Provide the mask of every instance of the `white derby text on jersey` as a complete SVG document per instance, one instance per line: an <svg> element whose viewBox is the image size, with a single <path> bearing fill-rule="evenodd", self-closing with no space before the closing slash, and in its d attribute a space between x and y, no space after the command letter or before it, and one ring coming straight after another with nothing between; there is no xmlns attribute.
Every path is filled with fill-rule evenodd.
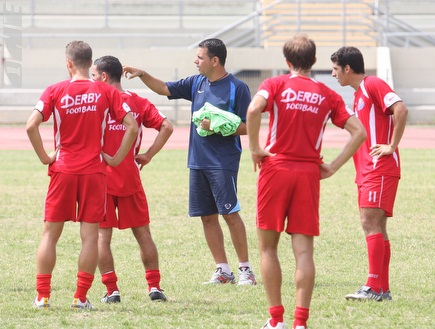
<svg viewBox="0 0 435 329"><path fill-rule="evenodd" d="M66 110L66 114L76 114L88 112L92 111L96 111L96 104L101 96L101 94L95 93L89 93L87 94L83 94L75 95L74 97L67 94L61 100L61 104L64 104L60 107Z"/></svg>
<svg viewBox="0 0 435 329"><path fill-rule="evenodd" d="M288 88L280 95L283 97L280 101L286 103L286 110L299 110L305 112L311 112L317 114L318 112L318 106L327 98L319 94L300 90L301 91L297 91L297 92L290 88Z"/></svg>

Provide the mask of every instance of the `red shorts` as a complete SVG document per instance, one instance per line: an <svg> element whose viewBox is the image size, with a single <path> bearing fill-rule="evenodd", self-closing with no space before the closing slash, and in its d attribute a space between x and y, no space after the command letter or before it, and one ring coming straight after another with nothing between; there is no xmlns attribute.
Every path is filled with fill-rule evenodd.
<svg viewBox="0 0 435 329"><path fill-rule="evenodd" d="M263 163L260 172L258 180L257 205L257 210L256 223L257 227L263 230L273 230L279 232L295 233L315 236L319 236L319 208L320 186L320 174L319 165L314 163L284 161L270 165L267 161Z"/></svg>
<svg viewBox="0 0 435 329"><path fill-rule="evenodd" d="M79 175L55 172L51 174L48 190L45 202L44 219L50 222L59 222L71 220L74 221L81 221L91 223L97 223L102 221L104 217L106 197L106 176L101 173Z"/></svg>
<svg viewBox="0 0 435 329"><path fill-rule="evenodd" d="M150 222L148 206L146 196L143 190L132 195L126 196L116 196L108 194L107 197L107 203L105 220L100 223L100 228L112 228L125 229L139 227L148 225Z"/></svg>
<svg viewBox="0 0 435 329"><path fill-rule="evenodd" d="M362 185L358 186L358 202L359 208L379 208L385 211L385 217L393 217L393 209L399 181L400 177L388 176L380 176L370 175L364 178Z"/></svg>

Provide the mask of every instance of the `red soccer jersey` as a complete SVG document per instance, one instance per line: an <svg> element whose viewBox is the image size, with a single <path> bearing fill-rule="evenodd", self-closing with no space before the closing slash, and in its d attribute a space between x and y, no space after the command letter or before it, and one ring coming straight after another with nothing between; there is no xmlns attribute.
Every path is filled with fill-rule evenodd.
<svg viewBox="0 0 435 329"><path fill-rule="evenodd" d="M277 155L267 160L269 161L289 160L294 161L304 161L322 163L320 155L324 130L329 117L337 127L343 128L347 120L353 113L345 104L342 98L335 92L322 83L310 78L293 75L283 75L266 79L260 86L257 93L267 99L267 105L263 112L269 112L269 133L266 144L266 150Z"/></svg>
<svg viewBox="0 0 435 329"><path fill-rule="evenodd" d="M90 80L66 80L48 87L43 93L35 108L43 114L43 121L47 121L53 113L54 129L54 138L55 148L59 149L56 160L49 167L49 174L53 172L59 172L71 174L88 174L100 172L105 173L105 165L101 154L102 148L103 134L107 113L120 122L130 110L127 104L123 103L119 93L115 88L104 83Z"/></svg>
<svg viewBox="0 0 435 329"><path fill-rule="evenodd" d="M107 176L108 180L107 185L109 195L126 196L131 195L139 191L143 188L141 183L140 176L139 167L135 160L135 156L139 153L143 134L142 125L146 128L153 128L159 131L163 121L166 117L157 110L154 105L144 98L140 97L134 93L127 91L121 94L123 99L129 106L138 124L139 130L138 136L135 142L123 161L116 167L107 166ZM104 148L104 152L113 156L118 149L125 132L125 127L113 120L109 114L105 131Z"/></svg>
<svg viewBox="0 0 435 329"><path fill-rule="evenodd" d="M399 150L397 149L392 155L384 156L378 159L370 156L370 147L376 144L390 144L394 126L392 113L388 108L397 102L401 100L388 85L382 80L374 76L368 76L364 78L354 96L354 110L367 132L367 137L365 141L354 156L354 162L356 170L356 183L360 185L365 175L369 173L375 172L380 175L386 175L400 177L400 167Z"/></svg>

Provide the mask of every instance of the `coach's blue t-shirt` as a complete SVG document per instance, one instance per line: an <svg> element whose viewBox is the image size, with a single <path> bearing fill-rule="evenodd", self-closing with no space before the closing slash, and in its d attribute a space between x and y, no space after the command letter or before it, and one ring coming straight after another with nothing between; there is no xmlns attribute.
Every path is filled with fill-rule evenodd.
<svg viewBox="0 0 435 329"><path fill-rule="evenodd" d="M247 109L251 100L249 88L246 84L230 74L228 76L216 82L211 82L205 77L201 75L190 76L175 82L165 82L171 93L170 99L185 99L192 102L191 109L192 113L199 110L207 102L222 110L228 111L238 115L245 123ZM242 148L239 136L230 136L224 137L219 134L215 134L205 137L201 137L196 131L196 126L191 122L188 157L188 167L192 169L222 169L238 171Z"/></svg>

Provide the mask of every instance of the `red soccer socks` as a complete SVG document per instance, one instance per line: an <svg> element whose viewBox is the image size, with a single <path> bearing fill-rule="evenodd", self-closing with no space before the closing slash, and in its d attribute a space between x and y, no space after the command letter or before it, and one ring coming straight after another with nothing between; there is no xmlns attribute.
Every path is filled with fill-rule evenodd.
<svg viewBox="0 0 435 329"><path fill-rule="evenodd" d="M379 233L377 234L373 234L366 237L366 240L368 256L369 271L366 286L369 286L374 292L379 293L381 289L381 280L384 263L385 246L383 234Z"/></svg>
<svg viewBox="0 0 435 329"><path fill-rule="evenodd" d="M389 287L389 269L391 254L390 240L385 240L384 243L384 254L383 267L381 281L381 286L383 293L387 292L390 288Z"/></svg>
<svg viewBox="0 0 435 329"><path fill-rule="evenodd" d="M107 294L110 296L114 291L119 291L117 284L118 279L115 272L114 271L110 271L103 274L102 275L102 283L106 286L107 290Z"/></svg>
<svg viewBox="0 0 435 329"><path fill-rule="evenodd" d="M273 327L276 327L279 322L284 322L283 317L284 311L284 307L281 305L277 306L275 306L269 307L269 313L271 316L271 318L269 322Z"/></svg>
<svg viewBox="0 0 435 329"><path fill-rule="evenodd" d="M150 291L153 287L158 289L159 291L160 289L160 282L161 278L160 271L158 270L146 270L146 272L145 276L148 286L148 291Z"/></svg>
<svg viewBox="0 0 435 329"><path fill-rule="evenodd" d="M296 307L294 313L294 317L293 328L295 328L298 326L302 326L306 328L309 315L309 310L310 309L297 306Z"/></svg>
<svg viewBox="0 0 435 329"><path fill-rule="evenodd" d="M78 272L77 275L77 287L76 291L74 295L74 298L79 298L82 302L86 301L87 298L86 298L88 290L89 290L92 285L94 277L94 275L84 272Z"/></svg>
<svg viewBox="0 0 435 329"><path fill-rule="evenodd" d="M51 286L51 281L52 275L50 274L39 274L37 275L36 276L36 289L38 294L37 299L40 300L44 297L49 298L50 298Z"/></svg>

